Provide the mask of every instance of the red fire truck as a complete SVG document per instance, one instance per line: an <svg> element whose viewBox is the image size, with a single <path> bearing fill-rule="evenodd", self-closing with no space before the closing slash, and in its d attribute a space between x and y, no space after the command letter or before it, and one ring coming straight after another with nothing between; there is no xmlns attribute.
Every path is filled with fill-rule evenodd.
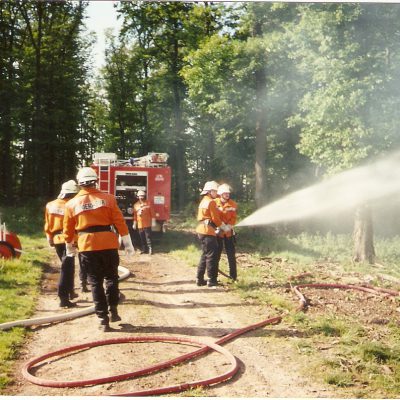
<svg viewBox="0 0 400 400"><path fill-rule="evenodd" d="M138 200L137 195L138 190L142 190L146 192L146 196L153 206L157 223L157 228L151 228L155 231L162 232L166 230L166 225L170 217L171 185L171 168L167 165L168 155L165 153L150 153L146 156L124 160L118 160L116 153L95 153L93 163L91 167L96 170L99 177L99 189L104 192L110 193L116 196L118 205L122 212L125 219L132 220L132 206Z"/></svg>

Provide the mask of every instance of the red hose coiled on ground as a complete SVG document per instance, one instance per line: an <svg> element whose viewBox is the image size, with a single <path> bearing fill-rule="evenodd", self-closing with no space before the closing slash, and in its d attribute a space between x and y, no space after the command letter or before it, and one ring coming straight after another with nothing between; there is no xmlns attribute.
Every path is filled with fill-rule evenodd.
<svg viewBox="0 0 400 400"><path fill-rule="evenodd" d="M116 396L148 396L180 392L194 387L205 386L226 381L235 375L239 368L235 357L219 345L236 337L254 329L281 321L281 317L277 316L260 322L235 331L222 337L214 343L208 343L180 337L136 337L111 339L83 344L69 347L58 350L30 360L23 366L22 373L25 379L35 384L43 386L63 388L64 387L78 387L119 381L156 372L201 355L211 350L214 350L224 355L231 361L232 367L229 371L216 377L178 385L128 393L113 395ZM151 366L143 369L120 375L79 381L56 381L38 378L34 376L30 373L30 369L37 364L42 361L55 356L79 350L103 345L132 342L142 342L145 341L158 341L181 342L196 344L203 347L197 350L178 357L174 359Z"/></svg>
<svg viewBox="0 0 400 400"><path fill-rule="evenodd" d="M179 392L201 386L207 386L225 381L234 376L239 369L236 358L226 350L218 346L234 338L252 330L268 325L281 322L282 316L277 316L271 318L235 331L222 337L214 343L208 343L180 337L142 337L120 338L106 340L88 343L57 350L57 351L38 357L27 362L24 366L22 372L23 376L29 381L38 385L44 386L61 388L66 387L80 387L90 385L106 383L124 380L129 378L141 376L161 370L201 355L211 350L216 351L224 355L230 360L232 367L229 371L216 377L178 385L120 394L116 394L113 396L148 396ZM37 378L30 373L30 369L41 361L58 355L102 345L132 342L142 342L144 341L164 341L196 344L203 347L197 350L178 357L168 361L159 363L150 367L120 375L79 381L56 381ZM391 296L398 296L399 292L393 290L370 286L360 286L344 284L314 283L308 283L292 286L292 290L296 293L300 300L300 310L306 309L307 301L299 288L331 288L356 290L379 295L385 294Z"/></svg>

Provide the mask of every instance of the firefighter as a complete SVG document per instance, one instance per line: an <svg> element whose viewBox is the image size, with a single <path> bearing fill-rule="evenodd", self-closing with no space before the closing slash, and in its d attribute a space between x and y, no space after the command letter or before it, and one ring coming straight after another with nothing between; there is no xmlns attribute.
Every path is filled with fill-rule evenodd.
<svg viewBox="0 0 400 400"><path fill-rule="evenodd" d="M77 179L80 190L77 195L66 204L63 232L65 238L67 255L74 255L78 249L82 265L87 274L92 293L96 314L100 320L100 329L105 332L110 331L109 321L116 322L122 320L118 313L119 291L119 279L118 274L119 256L118 252L119 244L118 236L114 230L114 226L121 237L127 256L133 255L134 251L125 221L121 211L118 207L115 196L102 192L96 188L98 177L96 172L91 167L85 167L78 170ZM78 234L77 249L74 245L73 239L75 230ZM105 290L103 285L105 281Z"/></svg>
<svg viewBox="0 0 400 400"><path fill-rule="evenodd" d="M133 206L133 228L134 230L138 229L141 241L141 254L146 253L153 254L152 237L152 226L155 226L155 222L154 212L153 208L148 200L146 200L146 193L142 190L137 191L138 200Z"/></svg>
<svg viewBox="0 0 400 400"><path fill-rule="evenodd" d="M222 220L225 224L225 230L221 230L217 236L218 244L218 265L224 246L227 255L229 267L229 275L232 280L236 281L237 277L237 267L235 249L235 233L233 227L236 223L237 219L237 203L230 198L231 189L229 185L223 184L218 187L218 191L217 193L219 196L216 200L217 207L220 211Z"/></svg>
<svg viewBox="0 0 400 400"><path fill-rule="evenodd" d="M214 181L207 181L201 193L203 197L200 202L198 209L198 213L197 217L198 223L196 230L199 239L201 243L202 252L197 271L197 277L196 282L197 286L204 286L206 285L210 287L217 286L218 266L218 248L217 235L218 229L224 228L224 224L222 222L215 200L217 196L218 183ZM208 282L205 281L204 276L207 270Z"/></svg>
<svg viewBox="0 0 400 400"><path fill-rule="evenodd" d="M45 221L44 230L46 234L49 245L55 248L57 254L61 262L61 268L58 286L58 296L60 300L60 307L65 308L75 307L76 304L68 301L78 296L74 293L74 271L75 269L73 257L66 257L66 245L62 234L65 209L65 205L68 200L75 196L79 189L74 179L67 182L63 183L58 198L47 203L45 209Z"/></svg>

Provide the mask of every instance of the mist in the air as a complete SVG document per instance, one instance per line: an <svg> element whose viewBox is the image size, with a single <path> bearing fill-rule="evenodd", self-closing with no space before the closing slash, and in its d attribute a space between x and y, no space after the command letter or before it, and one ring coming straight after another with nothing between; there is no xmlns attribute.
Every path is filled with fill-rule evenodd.
<svg viewBox="0 0 400 400"><path fill-rule="evenodd" d="M305 218L323 215L331 217L342 212L353 209L363 203L380 200L396 194L400 193L400 152L396 152L384 159L379 160L371 164L355 168L341 173L312 186L297 191L259 209L241 221L237 226L249 226L266 225L280 222L301 220Z"/></svg>

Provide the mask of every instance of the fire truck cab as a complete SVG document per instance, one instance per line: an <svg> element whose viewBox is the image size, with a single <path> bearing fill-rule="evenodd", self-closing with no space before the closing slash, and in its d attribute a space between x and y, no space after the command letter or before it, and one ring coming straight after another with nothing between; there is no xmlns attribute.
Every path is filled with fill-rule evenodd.
<svg viewBox="0 0 400 400"><path fill-rule="evenodd" d="M123 214L125 219L131 224L133 217L133 204L138 200L137 193L140 189L146 192L146 197L152 205L154 210L157 226L152 228L153 231L164 232L170 216L171 186L171 168L167 165L168 155L165 153L149 153L145 156L137 158L131 158L127 160L118 160L116 153L95 153L93 163L91 166L97 172L99 179L99 190L115 195L117 203Z"/></svg>

